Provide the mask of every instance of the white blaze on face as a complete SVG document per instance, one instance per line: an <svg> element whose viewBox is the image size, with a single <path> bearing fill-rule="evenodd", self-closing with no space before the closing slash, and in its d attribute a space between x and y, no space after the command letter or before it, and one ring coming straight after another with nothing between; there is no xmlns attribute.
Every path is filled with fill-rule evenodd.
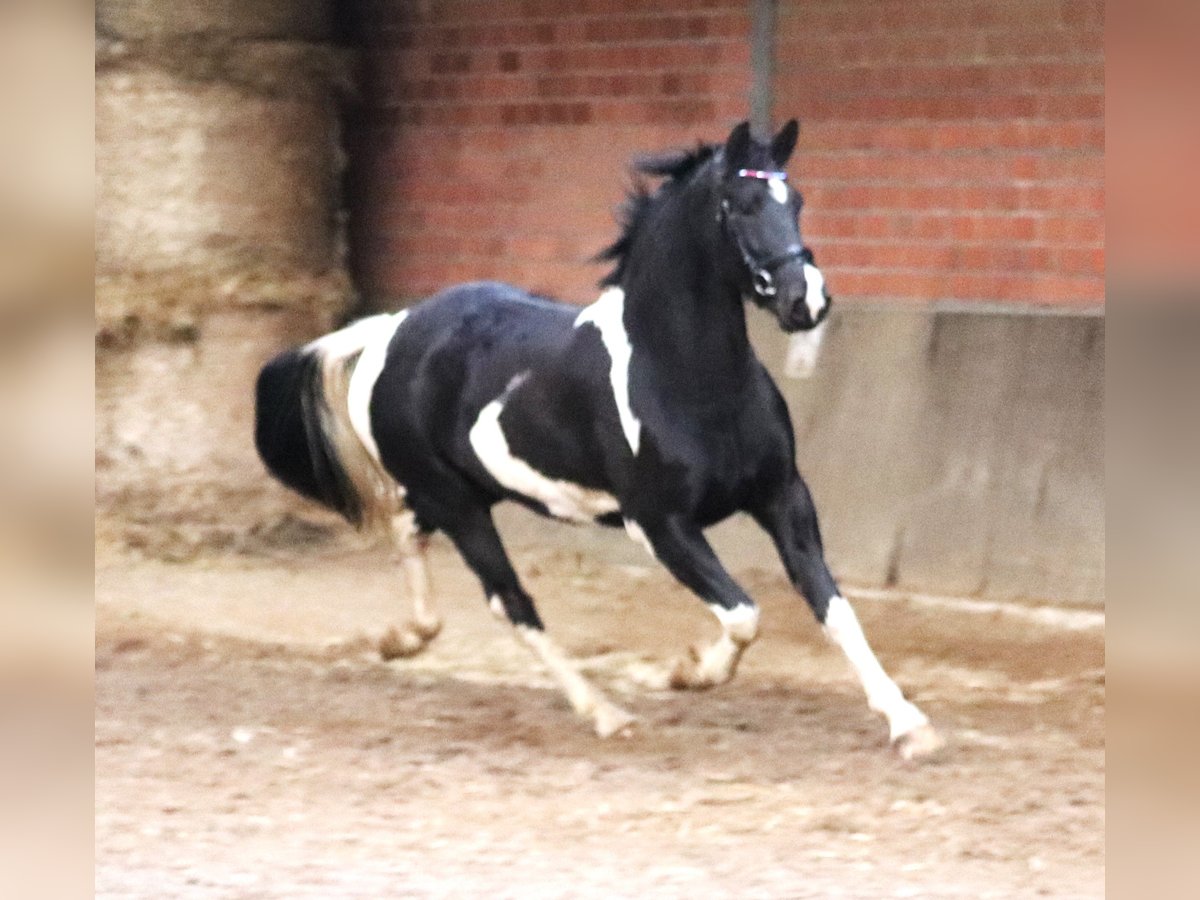
<svg viewBox="0 0 1200 900"><path fill-rule="evenodd" d="M805 263L804 270L807 285L805 303L814 321L827 304L824 276L820 269L810 263Z"/></svg>
<svg viewBox="0 0 1200 900"><path fill-rule="evenodd" d="M479 460L498 483L510 490L541 503L551 515L566 520L588 523L600 516L618 511L619 503L611 494L565 481L549 478L512 454L499 420L507 395L484 407L469 434L469 440Z"/></svg>
<svg viewBox="0 0 1200 900"><path fill-rule="evenodd" d="M380 454L371 429L369 406L374 387L384 367L388 347L396 331L409 314L409 310L402 310L397 313L372 317L361 321L344 330L362 329L360 336L365 338L361 354L350 379L347 391L347 406L350 423L356 434L375 460L380 462ZM330 339L344 332L336 332Z"/></svg>
<svg viewBox="0 0 1200 900"><path fill-rule="evenodd" d="M601 339L610 357L610 380L623 432L634 455L639 454L641 422L631 409L629 387L629 370L632 353L632 348L623 323L624 291L617 287L612 287L605 290L596 301L582 310L575 320L575 328L591 323L599 332Z"/></svg>
<svg viewBox="0 0 1200 900"><path fill-rule="evenodd" d="M780 204L786 204L788 200L788 189L786 184L783 179L777 178L770 178L768 181L768 189L773 199Z"/></svg>
<svg viewBox="0 0 1200 900"><path fill-rule="evenodd" d="M842 649L859 678L867 697L869 706L886 717L889 723L890 735L893 741L917 728L928 724L928 719L917 707L905 698L899 688L882 667L870 647L854 612L847 600L840 596L834 596L829 603L824 624L826 635Z"/></svg>

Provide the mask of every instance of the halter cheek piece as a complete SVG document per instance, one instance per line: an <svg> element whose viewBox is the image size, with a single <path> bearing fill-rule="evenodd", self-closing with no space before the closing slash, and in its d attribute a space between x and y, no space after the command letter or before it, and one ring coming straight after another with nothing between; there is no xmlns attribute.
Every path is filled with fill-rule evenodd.
<svg viewBox="0 0 1200 900"><path fill-rule="evenodd" d="M717 218L726 234L732 239L752 277L752 282L755 293L763 299L773 298L777 291L772 272L793 259L811 259L811 252L799 245L790 246L780 253L763 260L755 259L746 247L739 234L729 224L730 202L723 198ZM737 173L738 177L784 181L788 178L786 172L746 169L740 169Z"/></svg>

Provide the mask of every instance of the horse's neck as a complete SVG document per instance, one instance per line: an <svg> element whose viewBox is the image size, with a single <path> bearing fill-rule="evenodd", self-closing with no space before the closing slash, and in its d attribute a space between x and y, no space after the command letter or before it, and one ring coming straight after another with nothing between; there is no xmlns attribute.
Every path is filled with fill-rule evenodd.
<svg viewBox="0 0 1200 900"><path fill-rule="evenodd" d="M753 352L748 337L744 304L739 296L720 283L711 261L678 238L673 246L667 241L655 241L656 257L636 267L624 281L625 301L625 325L635 353L644 353L643 364L652 366L683 390L693 389L698 393L710 392L718 385L727 391L750 377Z"/></svg>

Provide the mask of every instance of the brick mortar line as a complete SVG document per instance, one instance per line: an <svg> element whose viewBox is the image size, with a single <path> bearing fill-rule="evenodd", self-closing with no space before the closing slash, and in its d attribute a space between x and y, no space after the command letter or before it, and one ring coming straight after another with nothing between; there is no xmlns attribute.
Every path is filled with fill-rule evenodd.
<svg viewBox="0 0 1200 900"><path fill-rule="evenodd" d="M454 46L420 47L398 46L383 42L368 46L365 51L368 56L381 48L397 53L406 54L416 49L426 53L452 53L527 51L532 50L543 51L580 48L622 48L653 49L683 45L707 48L707 47L731 45L742 46L748 37L748 35L732 35L668 38L636 38L613 40L580 40L574 39L537 43L523 43L469 44Z"/></svg>

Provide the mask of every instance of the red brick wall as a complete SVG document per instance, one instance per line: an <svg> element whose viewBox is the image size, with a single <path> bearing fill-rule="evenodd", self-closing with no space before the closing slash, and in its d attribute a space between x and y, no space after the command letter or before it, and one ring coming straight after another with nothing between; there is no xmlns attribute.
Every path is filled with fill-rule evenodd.
<svg viewBox="0 0 1200 900"><path fill-rule="evenodd" d="M359 287L383 307L465 279L498 278L578 302L592 299L601 269L586 260L614 236L613 213L628 183L627 160L640 151L718 138L747 112L750 81L749 0L664 0L654 5L623 0L359 0L355 8L365 54L364 109L351 134L351 259ZM800 151L792 169L809 202L804 225L839 300L929 301L938 300L1086 304L1103 303L1103 2L1089 0L781 0L774 114L804 120Z"/></svg>
<svg viewBox="0 0 1200 900"><path fill-rule="evenodd" d="M359 287L380 306L423 295L458 281L494 277L578 302L592 300L604 268L586 262L616 235L614 213L629 183L628 162L635 153L715 138L745 114L750 79L748 6L735 0L664 0L653 5L622 0L459 0L455 2L376 1L360 3L360 29L366 40L365 109L351 139L351 257Z"/></svg>
<svg viewBox="0 0 1200 900"><path fill-rule="evenodd" d="M774 109L778 118L796 114L804 120L800 154L791 168L804 187L807 204L805 235L816 249L835 294L844 299L991 301L1048 304L1100 304L1104 297L1104 5L1102 0L808 0L780 3Z"/></svg>

